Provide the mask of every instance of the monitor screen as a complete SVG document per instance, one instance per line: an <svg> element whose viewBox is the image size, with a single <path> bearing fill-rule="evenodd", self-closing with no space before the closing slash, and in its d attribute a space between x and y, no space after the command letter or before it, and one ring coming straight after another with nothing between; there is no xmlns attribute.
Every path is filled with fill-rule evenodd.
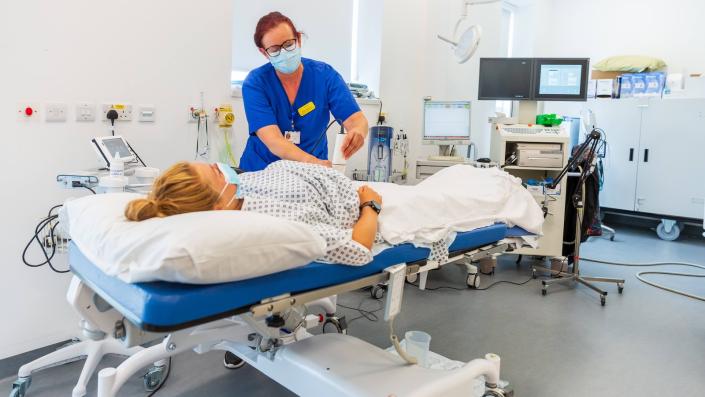
<svg viewBox="0 0 705 397"><path fill-rule="evenodd" d="M443 101L424 101L424 121L423 140L441 141L448 140L448 141L469 140L470 134L470 121L471 111L470 102L466 101L449 102Z"/></svg>
<svg viewBox="0 0 705 397"><path fill-rule="evenodd" d="M117 152L120 158L127 158L133 156L129 148L125 143L122 138L106 138L102 140L105 147L109 152L110 156L114 156Z"/></svg>
<svg viewBox="0 0 705 397"><path fill-rule="evenodd" d="M526 100L531 99L532 93L533 59L529 58L480 58L478 99L483 100Z"/></svg>
<svg viewBox="0 0 705 397"><path fill-rule="evenodd" d="M534 99L539 100L586 100L587 94L587 83L588 59L559 59L537 58L535 68Z"/></svg>

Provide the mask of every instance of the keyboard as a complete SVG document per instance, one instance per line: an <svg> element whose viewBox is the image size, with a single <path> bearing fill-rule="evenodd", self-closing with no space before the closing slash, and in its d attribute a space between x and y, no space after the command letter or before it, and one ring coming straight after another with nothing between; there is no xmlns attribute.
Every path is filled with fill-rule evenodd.
<svg viewBox="0 0 705 397"><path fill-rule="evenodd" d="M459 162L463 162L464 158L460 156L428 156L428 160L431 161L440 161Z"/></svg>
<svg viewBox="0 0 705 397"><path fill-rule="evenodd" d="M530 127L526 126L503 126L502 129L504 132L512 134L546 134L559 135L561 131L560 127L554 127L534 126Z"/></svg>

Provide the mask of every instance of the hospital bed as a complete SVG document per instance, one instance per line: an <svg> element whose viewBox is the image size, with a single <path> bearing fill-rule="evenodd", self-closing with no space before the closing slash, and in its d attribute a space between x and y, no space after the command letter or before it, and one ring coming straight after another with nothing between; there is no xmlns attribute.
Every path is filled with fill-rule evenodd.
<svg viewBox="0 0 705 397"><path fill-rule="evenodd" d="M493 354L470 361L461 368L450 370L436 370L408 364L395 355L345 333L345 324L336 315L335 296L340 293L389 282L392 267L401 264L407 277L441 265L428 262L429 250L404 244L387 249L376 255L371 263L363 266L351 266L316 263L252 279L218 284L200 285L159 282L130 284L106 274L95 265L72 243L69 248L69 262L74 275L66 298L81 317L82 341L67 346L21 367L10 397L22 397L27 393L33 373L42 369L86 357L85 363L72 395L76 397L85 395L88 381L105 353L129 356L116 368L103 368L98 375L98 397L112 397L139 370L152 366L145 377L145 388L152 389L162 381L166 361L169 357L188 350L204 353L213 350L228 350L299 396L468 396L475 378L485 376L487 396L505 396L513 393L498 386L500 358ZM467 254L490 255L509 248L502 240L510 233L504 224L497 224L467 232L459 233L449 249L450 262ZM307 329L331 323L341 332L312 335ZM390 285L389 295L401 299L404 282ZM323 315L306 314L301 308L321 307Z"/></svg>

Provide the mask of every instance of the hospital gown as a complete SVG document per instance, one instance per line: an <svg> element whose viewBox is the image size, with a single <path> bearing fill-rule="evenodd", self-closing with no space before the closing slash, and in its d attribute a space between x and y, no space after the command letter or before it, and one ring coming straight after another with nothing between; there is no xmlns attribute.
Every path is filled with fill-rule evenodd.
<svg viewBox="0 0 705 397"><path fill-rule="evenodd" d="M272 163L261 171L240 174L241 183L238 188L238 194L243 196L244 200L242 210L255 212L304 223L309 225L326 240L326 255L318 260L323 262L356 265L368 264L372 259L371 251L352 239L352 229L359 217L359 197L350 180L342 174L332 169L315 165L283 160Z"/></svg>

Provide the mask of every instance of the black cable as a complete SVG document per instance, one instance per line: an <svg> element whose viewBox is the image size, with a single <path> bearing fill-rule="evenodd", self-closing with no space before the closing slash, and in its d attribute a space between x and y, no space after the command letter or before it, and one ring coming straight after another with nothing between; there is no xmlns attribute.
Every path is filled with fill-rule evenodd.
<svg viewBox="0 0 705 397"><path fill-rule="evenodd" d="M83 184L80 186L88 190L94 194L95 196L96 192L96 191L90 187L84 184Z"/></svg>
<svg viewBox="0 0 705 397"><path fill-rule="evenodd" d="M376 313L384 309L384 308L381 302L377 301L379 306L377 309L371 310L362 309L362 305L366 300L361 300L357 308L352 307L344 305L338 303L337 306L347 309L357 311L360 315L349 320L347 322L348 325L357 320L364 318L371 322L376 322L380 320Z"/></svg>
<svg viewBox="0 0 705 397"><path fill-rule="evenodd" d="M172 361L172 357L169 357L169 360L166 374L165 374L164 378L159 386L149 394L148 393L147 397L151 397L155 395L164 385L168 379L171 371Z"/></svg>
<svg viewBox="0 0 705 397"><path fill-rule="evenodd" d="M482 288L460 288L452 286L425 287L425 290L430 291L434 291L444 289L459 291L473 290L478 291L483 291L488 290L496 285L504 283L520 286L526 284L532 280L534 276L530 276L529 279L522 282L517 282L506 280L502 280L496 281L486 287ZM407 284L414 285L412 286L418 287L418 284L411 283L407 281Z"/></svg>
<svg viewBox="0 0 705 397"><path fill-rule="evenodd" d="M47 261L38 264L34 264L30 263L26 260L26 254L28 250L31 245L35 240L40 246L46 257L46 251L44 246L38 236L41 230L52 221L58 217L58 215L53 215L45 218L40 221L35 228L35 233L25 247L22 254L22 259L25 265L31 267L39 267L47 264ZM53 258L53 252L52 255Z"/></svg>
<svg viewBox="0 0 705 397"><path fill-rule="evenodd" d="M329 129L334 123L339 121L335 119L328 124L326 128L321 134L319 137L310 153L315 153L318 146ZM342 128L342 124L341 122L341 126Z"/></svg>

